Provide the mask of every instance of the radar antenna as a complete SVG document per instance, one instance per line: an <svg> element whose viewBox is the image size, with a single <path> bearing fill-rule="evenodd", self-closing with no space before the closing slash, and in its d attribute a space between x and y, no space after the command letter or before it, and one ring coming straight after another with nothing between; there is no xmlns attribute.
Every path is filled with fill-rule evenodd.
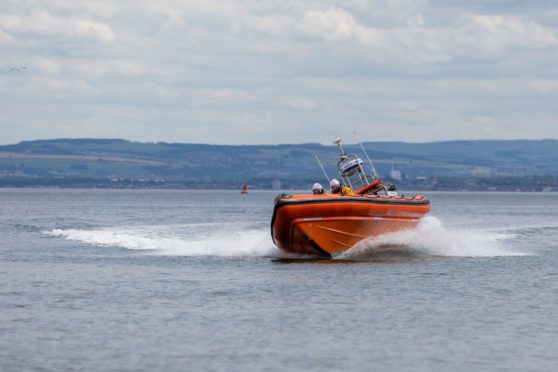
<svg viewBox="0 0 558 372"><path fill-rule="evenodd" d="M333 143L337 145L339 150L341 154L341 156L345 156L346 155L344 150L341 144L342 140L341 138L338 138L334 140Z"/></svg>

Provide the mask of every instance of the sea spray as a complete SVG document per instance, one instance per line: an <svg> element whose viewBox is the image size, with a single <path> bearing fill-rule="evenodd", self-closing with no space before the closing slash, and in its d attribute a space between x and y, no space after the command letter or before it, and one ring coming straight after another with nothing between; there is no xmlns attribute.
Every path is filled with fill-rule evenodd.
<svg viewBox="0 0 558 372"><path fill-rule="evenodd" d="M353 258L387 252L388 251L406 253L412 252L418 255L439 256L476 257L519 256L527 253L515 251L511 244L515 235L488 231L464 229L447 229L437 217L427 216L421 220L415 229L402 231L388 234L362 241L340 256L344 258Z"/></svg>
<svg viewBox="0 0 558 372"><path fill-rule="evenodd" d="M221 225L218 231L210 231L207 226L185 225L173 226L144 226L92 229L56 229L44 232L48 235L99 246L113 246L133 250L143 250L155 255L194 256L226 256L281 257L285 255L273 245L268 230L248 229L239 225ZM518 256L527 254L513 249L514 234L474 229L447 229L437 217L427 216L421 220L415 229L397 232L362 241L337 258L353 259L386 253L406 255L411 254L422 256L489 257L506 256Z"/></svg>
<svg viewBox="0 0 558 372"><path fill-rule="evenodd" d="M144 227L127 227L125 228L107 228L90 230L68 229L56 229L44 232L48 235L99 246L113 246L133 250L144 250L157 255L192 256L279 256L280 252L270 240L268 231L254 230L231 231L231 228L210 234L196 234L188 233L189 237L175 235L162 236L160 229L154 228L148 229ZM168 235L168 228L162 227Z"/></svg>

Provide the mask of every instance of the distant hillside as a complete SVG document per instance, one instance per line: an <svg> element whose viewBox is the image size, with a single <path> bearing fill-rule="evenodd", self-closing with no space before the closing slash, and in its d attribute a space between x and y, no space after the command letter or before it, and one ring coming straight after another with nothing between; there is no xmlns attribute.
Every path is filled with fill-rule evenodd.
<svg viewBox="0 0 558 372"><path fill-rule="evenodd" d="M323 175L315 159L316 154L324 164L329 174L334 175L337 151L334 146L324 146L319 144L230 146L218 145L167 143L163 142L149 143L132 142L120 139L56 139L48 140L26 141L12 145L0 146L0 179L56 179L131 180L151 182L181 182L193 184L238 185L245 182L270 185L273 179L284 182L323 180ZM558 176L558 140L533 140L491 141L454 141L416 144L399 142L368 142L363 144L382 175L387 175L392 168L400 171L408 179L436 177L489 177ZM345 151L363 154L359 145L345 145Z"/></svg>

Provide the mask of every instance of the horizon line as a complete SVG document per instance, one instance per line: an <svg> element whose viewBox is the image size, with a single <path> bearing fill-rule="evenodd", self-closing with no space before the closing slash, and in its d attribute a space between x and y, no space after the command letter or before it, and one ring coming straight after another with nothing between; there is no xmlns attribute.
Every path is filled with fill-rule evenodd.
<svg viewBox="0 0 558 372"><path fill-rule="evenodd" d="M72 141L82 140L101 141L119 141L131 143L146 144L170 144L193 145L224 146L234 147L249 146L287 146L316 145L327 146L334 145L334 143L311 142L289 143L285 143L267 144L263 143L243 144L210 143L192 142L173 142L158 140L134 140L122 138L98 137L58 137L56 138L45 138L24 140L14 143L0 143L0 146L12 146L30 142ZM359 142L346 142L345 145L357 145L360 143L388 143L423 144L449 143L468 142L488 142L492 141L503 142L532 141L530 142L547 141L558 141L558 138L540 138L536 139L530 138L516 138L514 139L458 139L420 142L393 140L379 141L370 141L366 140Z"/></svg>

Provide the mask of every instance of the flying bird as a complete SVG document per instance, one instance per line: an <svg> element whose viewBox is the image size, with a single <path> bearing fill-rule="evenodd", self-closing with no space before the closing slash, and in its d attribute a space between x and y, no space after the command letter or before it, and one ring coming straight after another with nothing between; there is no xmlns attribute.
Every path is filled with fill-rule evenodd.
<svg viewBox="0 0 558 372"><path fill-rule="evenodd" d="M23 70L26 70L26 66L23 66L19 67L13 67L9 70L12 71L19 72Z"/></svg>

